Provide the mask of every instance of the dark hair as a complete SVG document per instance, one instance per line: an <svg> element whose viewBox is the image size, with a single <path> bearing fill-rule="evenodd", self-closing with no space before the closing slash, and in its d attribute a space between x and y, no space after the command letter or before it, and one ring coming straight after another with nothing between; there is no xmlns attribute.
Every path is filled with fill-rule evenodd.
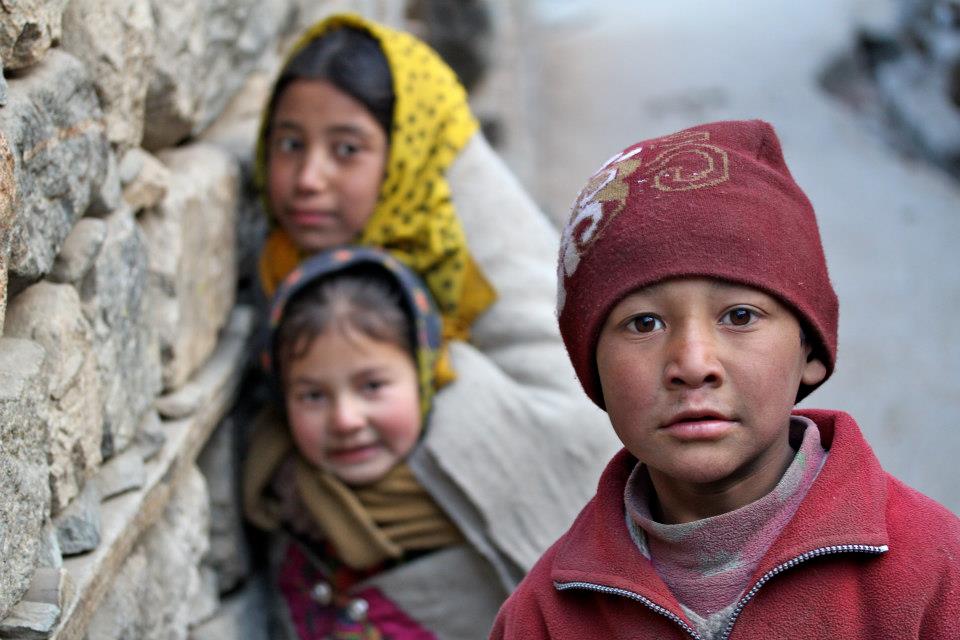
<svg viewBox="0 0 960 640"><path fill-rule="evenodd" d="M413 327L398 284L380 268L372 265L365 265L332 274L316 281L299 292L288 302L273 340L273 349L280 378L291 361L305 355L315 338L332 329L338 330L349 336L350 329L379 342L385 342L398 346L414 357Z"/></svg>
<svg viewBox="0 0 960 640"><path fill-rule="evenodd" d="M362 104L380 124L389 139L391 131L395 98L390 67L377 40L367 32L349 27L339 27L325 33L312 41L293 56L283 69L275 85L269 104L269 112L273 113L277 101L289 84L296 80L326 80Z"/></svg>

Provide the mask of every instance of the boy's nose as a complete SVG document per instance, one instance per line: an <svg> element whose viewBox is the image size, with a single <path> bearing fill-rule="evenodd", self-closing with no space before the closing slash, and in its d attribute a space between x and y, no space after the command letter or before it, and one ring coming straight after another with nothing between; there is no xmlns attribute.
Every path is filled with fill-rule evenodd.
<svg viewBox="0 0 960 640"><path fill-rule="evenodd" d="M668 357L664 371L665 381L668 387L680 387L699 388L705 386L718 386L722 383L724 375L723 369L718 357L716 340L711 329L704 327L693 327L687 326L673 332L668 341Z"/></svg>

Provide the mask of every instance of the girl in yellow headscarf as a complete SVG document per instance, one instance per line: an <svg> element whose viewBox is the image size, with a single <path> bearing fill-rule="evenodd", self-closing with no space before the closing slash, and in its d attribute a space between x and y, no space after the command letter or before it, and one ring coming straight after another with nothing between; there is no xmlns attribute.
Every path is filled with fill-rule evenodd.
<svg viewBox="0 0 960 640"><path fill-rule="evenodd" d="M304 258L319 251L352 242L383 247L421 275L434 295L443 316L445 338L467 340L472 321L495 300L495 293L467 249L464 232L455 212L445 172L478 126L455 74L428 46L413 37L352 15L337 15L314 26L301 37L277 81L263 120L257 151L257 180L273 225L260 259L259 270L263 289L271 296L278 283ZM438 370L441 385L452 378L444 360Z"/></svg>
<svg viewBox="0 0 960 640"><path fill-rule="evenodd" d="M604 462L619 445L602 415L581 392L559 336L554 312L558 234L484 140L454 72L428 47L414 37L352 15L336 15L310 28L296 44L277 81L264 115L257 150L257 179L272 226L258 264L263 288L269 294L307 256L352 243L382 248L419 275L434 298L442 320L443 341L435 369L436 393L423 437L405 460L414 478L466 540L455 557L450 548L405 561L403 575L383 574L372 584L440 638L485 638L499 602L567 526L592 493ZM483 574L483 591L462 577ZM247 457L264 459L255 449Z"/></svg>

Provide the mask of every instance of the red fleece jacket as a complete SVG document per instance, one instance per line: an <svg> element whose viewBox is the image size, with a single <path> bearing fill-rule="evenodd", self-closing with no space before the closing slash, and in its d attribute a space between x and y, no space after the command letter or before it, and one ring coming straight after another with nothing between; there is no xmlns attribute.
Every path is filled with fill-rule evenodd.
<svg viewBox="0 0 960 640"><path fill-rule="evenodd" d="M883 470L852 417L839 411L797 411L817 423L824 446L830 449L828 459L799 509L762 560L722 638L726 639L785 638L796 639L960 639L960 520L941 505L906 486ZM699 638L672 593L632 542L625 523L623 488L636 461L625 449L615 456L602 475L596 496L588 503L569 530L541 558L500 611L490 638L516 640L652 639Z"/></svg>

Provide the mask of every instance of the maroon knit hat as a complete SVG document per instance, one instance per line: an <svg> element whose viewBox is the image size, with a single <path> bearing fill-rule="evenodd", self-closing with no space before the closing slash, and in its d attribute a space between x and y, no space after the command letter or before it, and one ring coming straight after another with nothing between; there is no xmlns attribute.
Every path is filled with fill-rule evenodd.
<svg viewBox="0 0 960 640"><path fill-rule="evenodd" d="M610 159L592 176L577 198L562 237L558 270L558 313L560 329L570 357L586 394L601 408L605 408L596 363L596 349L601 329L613 307L634 290L674 277L709 277L754 287L782 300L796 313L817 356L828 369L824 380L833 372L837 342L838 302L829 278L813 207L786 167L778 138L770 124L759 120L708 123L673 134L637 143ZM819 385L800 385L798 401Z"/></svg>

